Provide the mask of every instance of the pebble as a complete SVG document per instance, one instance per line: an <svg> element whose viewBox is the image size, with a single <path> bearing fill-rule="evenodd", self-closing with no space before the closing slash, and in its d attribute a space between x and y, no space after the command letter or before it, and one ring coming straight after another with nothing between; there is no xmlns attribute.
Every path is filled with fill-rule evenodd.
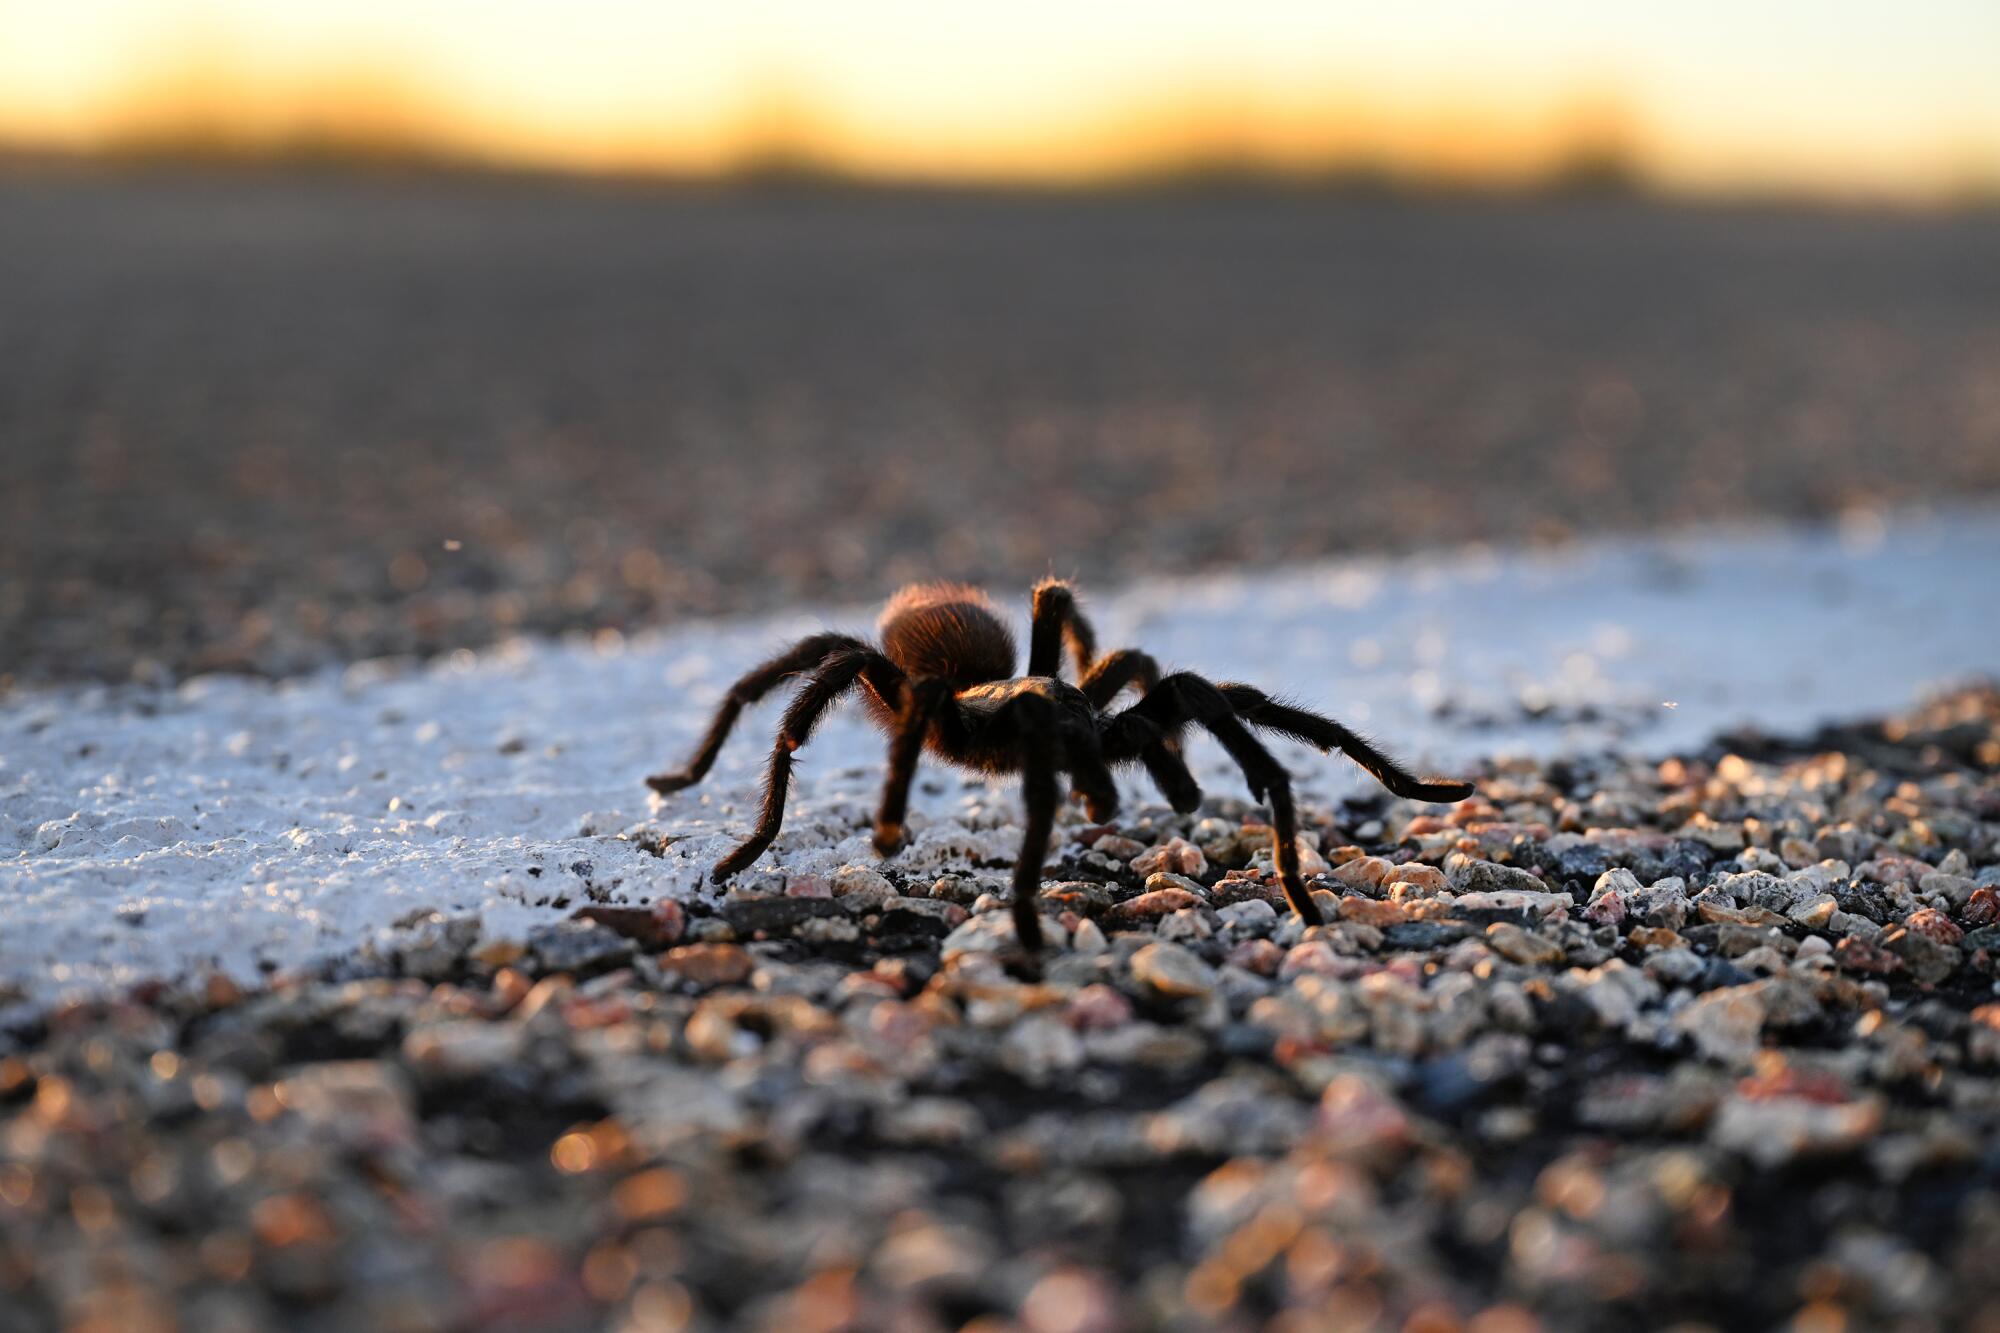
<svg viewBox="0 0 2000 1333"><path fill-rule="evenodd" d="M1956 972L1962 960L1961 952L1952 945L1940 942L1938 936L1942 932L1899 926L1885 931L1879 941L1880 948L1899 959L1911 977L1922 985L1933 986L1943 982Z"/></svg>
<svg viewBox="0 0 2000 1333"><path fill-rule="evenodd" d="M1671 984L1685 986L1706 974L1706 962L1689 947L1672 947L1649 953L1643 964L1648 974Z"/></svg>
<svg viewBox="0 0 2000 1333"><path fill-rule="evenodd" d="M1102 930L1094 921L1085 919L1078 925L1071 938L1071 950L1079 954L1088 955L1105 952L1110 946Z"/></svg>
<svg viewBox="0 0 2000 1333"><path fill-rule="evenodd" d="M1349 888L1360 890L1374 889L1383 884L1386 878L1399 869L1383 858L1363 855L1344 861L1332 868L1329 876L1338 883Z"/></svg>
<svg viewBox="0 0 2000 1333"><path fill-rule="evenodd" d="M1232 948L1227 957L1229 964L1258 976L1269 977L1277 973L1286 953L1270 940L1261 938L1247 941Z"/></svg>
<svg viewBox="0 0 2000 1333"><path fill-rule="evenodd" d="M817 918L844 915L847 907L824 896L759 896L735 898L722 904L721 915L739 938L755 938L760 935L776 937L789 934L803 922Z"/></svg>
<svg viewBox="0 0 2000 1333"><path fill-rule="evenodd" d="M1085 1049L1072 1027L1052 1015L1036 1014L1024 1017L1010 1026L1000 1044L998 1055L999 1066L1032 1086L1040 1087L1074 1071L1085 1061Z"/></svg>
<svg viewBox="0 0 2000 1333"><path fill-rule="evenodd" d="M1154 921L1184 910L1204 907L1207 903L1204 896L1179 887L1166 887L1145 892L1116 905L1107 914L1108 919L1121 923L1138 923Z"/></svg>
<svg viewBox="0 0 2000 1333"><path fill-rule="evenodd" d="M1132 956L1131 969L1135 980L1159 995L1171 998L1202 997L1213 991L1216 984L1215 970L1197 955L1181 945L1161 942L1147 945Z"/></svg>
<svg viewBox="0 0 2000 1333"><path fill-rule="evenodd" d="M1501 893L1545 894L1548 887L1539 877L1521 868L1466 857L1463 853L1455 852L1447 857L1443 870L1453 889L1463 895L1486 895ZM1567 895L1553 895L1563 897L1567 902Z"/></svg>
<svg viewBox="0 0 2000 1333"><path fill-rule="evenodd" d="M1462 912L1524 912L1538 917L1566 911L1575 904L1567 894L1548 892L1534 892L1514 890L1480 891L1460 894L1454 905Z"/></svg>
<svg viewBox="0 0 2000 1333"><path fill-rule="evenodd" d="M1402 951L1428 951L1444 948L1474 933L1474 928L1469 924L1446 920L1442 921L1410 921L1385 927L1382 931L1383 948Z"/></svg>
<svg viewBox="0 0 2000 1333"><path fill-rule="evenodd" d="M1160 921L1157 928L1157 934L1160 939L1175 942L1192 943L1210 938L1214 933L1209 916L1202 911L1185 908L1172 913Z"/></svg>
<svg viewBox="0 0 2000 1333"><path fill-rule="evenodd" d="M1717 1147L1743 1155L1760 1167L1774 1170L1802 1157L1825 1158L1853 1152L1867 1144L1880 1130L1885 1116L1880 1101L1873 1098L1842 1104L1829 1104L1806 1097L1750 1098L1739 1096L1727 1099L1717 1111L1708 1139Z"/></svg>
<svg viewBox="0 0 2000 1333"><path fill-rule="evenodd" d="M657 949L675 943L685 930L685 911L678 902L667 900L651 907L589 906L579 909L575 915L577 919L594 922L630 940L639 948Z"/></svg>
<svg viewBox="0 0 2000 1333"><path fill-rule="evenodd" d="M617 931L591 920L571 920L530 931L526 942L529 953L541 968L548 971L586 974L607 970L629 961L634 952L633 943Z"/></svg>
<svg viewBox="0 0 2000 1333"><path fill-rule="evenodd" d="M658 959L657 965L665 978L701 989L737 985L747 980L754 969L754 962L745 950L734 944L693 944L670 949Z"/></svg>
<svg viewBox="0 0 2000 1333"><path fill-rule="evenodd" d="M520 1028L487 1023L470 1018L423 1024L412 1029L402 1042L402 1055L421 1077L452 1081L462 1081L483 1077L514 1065L523 1045Z"/></svg>
<svg viewBox="0 0 2000 1333"><path fill-rule="evenodd" d="M1268 933L1278 920L1277 910L1272 904L1261 899L1250 899L1229 904L1217 910L1217 919L1227 929L1238 935L1260 936Z"/></svg>
<svg viewBox="0 0 2000 1333"><path fill-rule="evenodd" d="M840 899L853 910L864 911L880 907L899 894L896 887L887 877L872 867L859 864L848 864L835 871L831 878L830 887L833 896Z"/></svg>
<svg viewBox="0 0 2000 1333"><path fill-rule="evenodd" d="M1754 986L1731 986L1701 995L1674 1017L1674 1028L1688 1036L1701 1054L1711 1059L1736 1063L1744 1062L1757 1051L1765 1012L1763 997Z"/></svg>
<svg viewBox="0 0 2000 1333"><path fill-rule="evenodd" d="M1421 896L1431 896L1444 891L1450 886L1444 872L1436 867L1420 863L1407 863L1394 866L1383 875L1388 884L1388 888L1392 889L1398 884L1408 885Z"/></svg>
<svg viewBox="0 0 2000 1333"><path fill-rule="evenodd" d="M1145 876L1166 872L1198 878L1207 872L1207 860L1200 848L1183 838L1175 837L1165 843L1151 848L1133 857L1129 865L1135 873Z"/></svg>
<svg viewBox="0 0 2000 1333"><path fill-rule="evenodd" d="M1078 989L1065 1006L1065 1019L1072 1027L1080 1031L1104 1030L1117 1027L1131 1021L1134 1015L1133 1005L1119 990L1102 983L1094 983Z"/></svg>
<svg viewBox="0 0 2000 1333"><path fill-rule="evenodd" d="M1528 966L1548 966L1559 962L1565 957L1563 948L1554 942L1510 924L1496 923L1488 927L1485 937L1486 945L1497 953L1513 962Z"/></svg>

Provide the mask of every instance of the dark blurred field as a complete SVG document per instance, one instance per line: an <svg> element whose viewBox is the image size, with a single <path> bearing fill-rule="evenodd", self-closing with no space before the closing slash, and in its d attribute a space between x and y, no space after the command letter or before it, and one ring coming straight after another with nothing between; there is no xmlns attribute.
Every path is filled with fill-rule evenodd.
<svg viewBox="0 0 2000 1333"><path fill-rule="evenodd" d="M0 182L0 680L229 669L287 672L336 658L475 645L513 631L622 627L821 594L868 595L919 574L1022 582L1051 568L1090 579L1479 539L1540 539L1740 514L1807 515L2000 488L2000 227L1992 213L1948 218L1664 207L1633 200L1431 203L1275 194L1012 198L791 191L716 194L500 179L37 174Z"/></svg>

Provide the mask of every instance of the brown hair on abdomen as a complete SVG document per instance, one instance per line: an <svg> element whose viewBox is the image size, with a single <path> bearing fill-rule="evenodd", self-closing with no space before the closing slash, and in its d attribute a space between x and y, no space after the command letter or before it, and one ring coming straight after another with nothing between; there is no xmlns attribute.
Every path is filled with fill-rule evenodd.
<svg viewBox="0 0 2000 1333"><path fill-rule="evenodd" d="M906 586L893 596L883 611L879 627L884 652L912 677L942 677L965 684L1013 678L1017 649L1012 635L981 590L957 584L935 583Z"/></svg>

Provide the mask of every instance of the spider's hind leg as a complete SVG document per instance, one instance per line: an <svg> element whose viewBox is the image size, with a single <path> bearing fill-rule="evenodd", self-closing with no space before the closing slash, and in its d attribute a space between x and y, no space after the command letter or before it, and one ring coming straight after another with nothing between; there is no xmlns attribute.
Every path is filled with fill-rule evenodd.
<svg viewBox="0 0 2000 1333"><path fill-rule="evenodd" d="M754 862L770 845L781 829L794 752L804 745L821 717L880 657L869 649L841 651L828 658L799 690L787 708L768 762L765 791L758 824L753 834L713 868L711 879L719 885Z"/></svg>
<svg viewBox="0 0 2000 1333"><path fill-rule="evenodd" d="M1470 783L1435 776L1417 777L1356 733L1331 718L1275 700L1251 686L1226 682L1217 687L1233 709L1252 725L1285 734L1325 752L1341 750L1393 794L1410 799L1444 803L1458 802L1472 795L1474 788Z"/></svg>
<svg viewBox="0 0 2000 1333"><path fill-rule="evenodd" d="M829 655L841 651L867 650L867 645L853 636L836 633L811 635L750 670L729 688L693 755L681 769L650 776L644 780L653 791L665 795L698 783L709 771L744 707L760 700L786 677L818 667Z"/></svg>

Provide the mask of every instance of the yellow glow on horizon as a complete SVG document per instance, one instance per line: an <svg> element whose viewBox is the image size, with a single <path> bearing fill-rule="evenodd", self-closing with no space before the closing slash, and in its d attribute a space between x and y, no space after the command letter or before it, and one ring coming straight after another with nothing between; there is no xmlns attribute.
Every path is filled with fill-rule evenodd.
<svg viewBox="0 0 2000 1333"><path fill-rule="evenodd" d="M0 142L87 152L154 147L436 155L560 169L708 173L777 160L883 177L1059 183L1188 166L1310 172L1349 167L1476 183L1528 180L1580 157L1623 160L1668 189L1772 188L1927 199L2000 184L2000 5L1986 0L1907 0L1903 3L1683 0L1672 6L1565 0L1499 5L1470 0L1412 0L1400 5L1240 0L1235 5L1019 0L1005 7L888 0L748 0L733 6L616 0L345 0L0 0Z"/></svg>

